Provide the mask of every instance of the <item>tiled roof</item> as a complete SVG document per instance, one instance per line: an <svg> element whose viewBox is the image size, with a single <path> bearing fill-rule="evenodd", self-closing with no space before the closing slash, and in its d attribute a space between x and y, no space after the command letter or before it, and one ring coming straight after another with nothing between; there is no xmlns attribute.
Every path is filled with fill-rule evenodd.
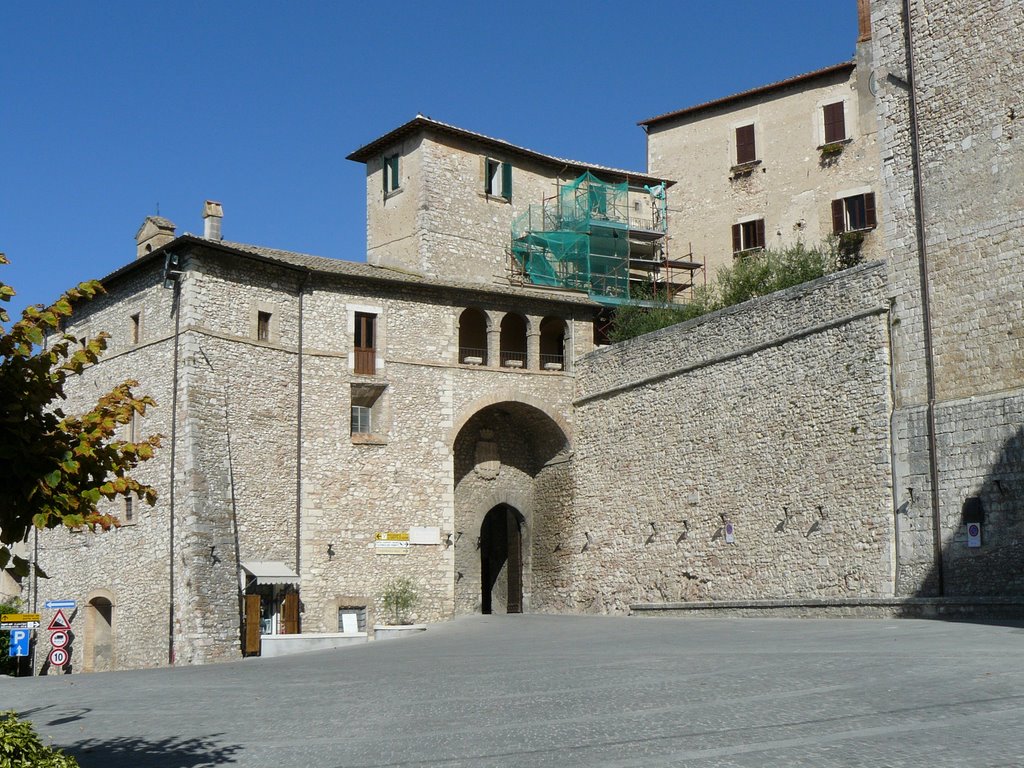
<svg viewBox="0 0 1024 768"><path fill-rule="evenodd" d="M133 261L104 277L101 282L105 283L131 271L140 265L163 259L165 253L187 245L204 246L224 252L253 257L265 261L317 273L335 275L372 282L455 290L594 306L599 306L586 295L510 285L506 283L481 283L441 279L399 269L248 244L209 239L185 233L170 243L140 259Z"/></svg>
<svg viewBox="0 0 1024 768"><path fill-rule="evenodd" d="M651 176L641 171L633 171L573 160L540 153L508 142L464 129L418 114L415 118L349 154L347 159L364 163L370 159L381 154L401 139L423 130L429 130L458 137L472 141L483 146L536 160L558 170L568 168L580 173L590 171L600 175L605 180L611 182L629 181L636 184L653 184L665 183L669 186L675 182Z"/></svg>
<svg viewBox="0 0 1024 768"><path fill-rule="evenodd" d="M709 109L722 106L754 96L768 93L810 80L826 77L840 72L852 70L855 66L854 62L848 61L810 72L794 76L790 78L689 107L655 116L644 120L638 121L637 125L648 126L670 119L685 116Z"/></svg>

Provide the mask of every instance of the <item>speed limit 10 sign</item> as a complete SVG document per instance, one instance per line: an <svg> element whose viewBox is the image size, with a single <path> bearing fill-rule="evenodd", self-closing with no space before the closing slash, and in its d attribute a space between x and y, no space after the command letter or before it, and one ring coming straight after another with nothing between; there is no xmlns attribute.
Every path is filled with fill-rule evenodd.
<svg viewBox="0 0 1024 768"><path fill-rule="evenodd" d="M69 653L63 648L58 648L54 647L49 654L49 662L51 666L58 667L63 667L69 662Z"/></svg>

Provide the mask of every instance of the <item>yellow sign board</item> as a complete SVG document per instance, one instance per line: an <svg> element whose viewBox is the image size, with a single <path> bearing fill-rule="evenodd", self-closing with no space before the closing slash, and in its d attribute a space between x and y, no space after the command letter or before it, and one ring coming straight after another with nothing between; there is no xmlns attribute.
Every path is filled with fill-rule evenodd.
<svg viewBox="0 0 1024 768"><path fill-rule="evenodd" d="M15 623L38 622L41 620L40 614L2 614L0 617L0 623Z"/></svg>
<svg viewBox="0 0 1024 768"><path fill-rule="evenodd" d="M409 532L378 532L374 535L377 541L409 541Z"/></svg>

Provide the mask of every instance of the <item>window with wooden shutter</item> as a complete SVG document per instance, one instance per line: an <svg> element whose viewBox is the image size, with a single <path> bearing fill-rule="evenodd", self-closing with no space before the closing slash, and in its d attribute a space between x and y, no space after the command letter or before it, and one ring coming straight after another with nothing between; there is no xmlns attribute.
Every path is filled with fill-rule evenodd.
<svg viewBox="0 0 1024 768"><path fill-rule="evenodd" d="M865 193L831 201L834 234L840 234L844 232L877 228L877 217L875 197L874 193Z"/></svg>
<svg viewBox="0 0 1024 768"><path fill-rule="evenodd" d="M506 162L502 164L502 175L501 196L510 203L512 199L512 167L510 163Z"/></svg>
<svg viewBox="0 0 1024 768"><path fill-rule="evenodd" d="M375 335L376 315L363 312L355 312L354 352L354 373L364 375L375 375Z"/></svg>
<svg viewBox="0 0 1024 768"><path fill-rule="evenodd" d="M824 142L827 144L842 141L846 139L844 108L843 101L823 106L824 122Z"/></svg>
<svg viewBox="0 0 1024 768"><path fill-rule="evenodd" d="M383 191L385 196L400 189L400 177L399 154L394 154L383 158Z"/></svg>
<svg viewBox="0 0 1024 768"><path fill-rule="evenodd" d="M757 219L732 225L732 237L733 253L739 253L755 249L765 248L765 219Z"/></svg>
<svg viewBox="0 0 1024 768"><path fill-rule="evenodd" d="M754 124L750 124L736 129L736 136L737 164L739 165L756 161L756 154Z"/></svg>
<svg viewBox="0 0 1024 768"><path fill-rule="evenodd" d="M484 158L484 193L489 196L500 197L509 202L512 198L512 163L504 162L489 158Z"/></svg>

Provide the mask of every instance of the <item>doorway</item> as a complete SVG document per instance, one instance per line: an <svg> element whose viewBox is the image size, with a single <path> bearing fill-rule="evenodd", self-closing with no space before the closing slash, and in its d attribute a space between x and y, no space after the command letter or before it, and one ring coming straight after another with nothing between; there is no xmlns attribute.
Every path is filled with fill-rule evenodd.
<svg viewBox="0 0 1024 768"><path fill-rule="evenodd" d="M88 602L86 612L86 639L83 670L87 672L99 672L110 671L114 669L113 605L110 599L103 597L95 597Z"/></svg>
<svg viewBox="0 0 1024 768"><path fill-rule="evenodd" d="M485 517L480 529L480 545L482 600L481 605L482 613L522 613L522 530L523 516L514 508L506 504L499 504L490 510Z"/></svg>

